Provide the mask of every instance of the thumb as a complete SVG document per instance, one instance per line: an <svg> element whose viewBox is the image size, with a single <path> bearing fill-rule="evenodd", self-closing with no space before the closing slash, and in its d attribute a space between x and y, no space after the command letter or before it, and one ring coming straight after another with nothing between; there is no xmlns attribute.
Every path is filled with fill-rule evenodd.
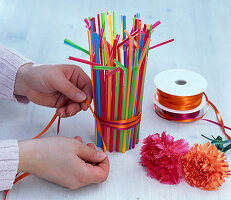
<svg viewBox="0 0 231 200"><path fill-rule="evenodd" d="M61 93L67 97L71 100L75 102L83 102L86 98L86 94L69 81L66 77L60 77L59 79L55 78L54 80L53 78L53 85L52 83L53 88Z"/></svg>
<svg viewBox="0 0 231 200"><path fill-rule="evenodd" d="M84 144L83 143L79 149L78 154L79 157L85 161L91 162L94 163L99 163L103 161L107 156L104 152L96 150Z"/></svg>

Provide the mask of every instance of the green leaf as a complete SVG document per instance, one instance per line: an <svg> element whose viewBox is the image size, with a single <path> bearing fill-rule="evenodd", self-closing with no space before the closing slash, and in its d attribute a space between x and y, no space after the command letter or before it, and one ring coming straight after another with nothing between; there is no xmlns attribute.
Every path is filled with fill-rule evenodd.
<svg viewBox="0 0 231 200"><path fill-rule="evenodd" d="M223 150L221 151L226 152L230 149L231 149L231 144L227 145L224 149L223 147Z"/></svg>
<svg viewBox="0 0 231 200"><path fill-rule="evenodd" d="M217 136L216 139L213 135L212 138L214 139L211 139L203 135L201 136L211 141L211 144L214 144L217 148L219 150L223 152L227 152L230 148L231 150L231 144L230 144L225 147L224 148L224 144L229 143L231 143L231 139L229 140L227 140L223 141L223 138L221 136Z"/></svg>

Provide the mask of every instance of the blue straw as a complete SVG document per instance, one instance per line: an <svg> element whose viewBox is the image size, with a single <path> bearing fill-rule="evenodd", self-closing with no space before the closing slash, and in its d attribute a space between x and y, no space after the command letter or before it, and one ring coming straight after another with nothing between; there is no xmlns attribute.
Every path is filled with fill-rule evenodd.
<svg viewBox="0 0 231 200"><path fill-rule="evenodd" d="M129 149L131 149L132 145L133 136L134 130L134 128L132 128L130 142Z"/></svg>
<svg viewBox="0 0 231 200"><path fill-rule="evenodd" d="M91 24L91 33L92 43L93 55L95 52L95 48L96 48L94 40L95 40L95 37L93 29L93 21L89 19ZM100 138L99 140L100 137L99 132L97 127L97 147L99 147L100 143ZM96 96L96 112L98 112L98 100ZM94 84L97 86L97 82ZM96 94L97 92L97 87L96 88ZM97 79L97 74L96 77Z"/></svg>
<svg viewBox="0 0 231 200"><path fill-rule="evenodd" d="M137 13L136 16L137 19L140 19L140 13Z"/></svg>
<svg viewBox="0 0 231 200"><path fill-rule="evenodd" d="M139 49L138 59L138 61L141 55L143 45L144 35L142 32L141 37Z"/></svg>
<svg viewBox="0 0 231 200"><path fill-rule="evenodd" d="M100 117L101 117L101 95L100 78L100 70L96 70L96 92L97 106L96 104L97 108L97 116ZM96 33L94 33L95 39L95 61L96 63L100 63L99 45L99 35ZM101 148L101 140L98 130L97 133L97 140L98 138L97 142L97 146L99 145Z"/></svg>
<svg viewBox="0 0 231 200"><path fill-rule="evenodd" d="M123 18L123 40L126 39L126 35L124 31L125 29L126 31L126 16L121 17ZM127 67L127 63L126 58L127 58L126 53L126 43L123 45L124 49L124 66Z"/></svg>

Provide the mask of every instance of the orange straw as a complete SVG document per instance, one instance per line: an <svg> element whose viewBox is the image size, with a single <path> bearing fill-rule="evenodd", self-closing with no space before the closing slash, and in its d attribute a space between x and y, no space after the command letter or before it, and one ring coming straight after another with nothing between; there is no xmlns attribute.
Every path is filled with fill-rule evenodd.
<svg viewBox="0 0 231 200"><path fill-rule="evenodd" d="M88 30L88 35L89 51L90 61L94 61L93 60L92 46L91 35L90 30L89 32ZM90 66L91 68L92 86L93 90L92 88L93 94L94 106L96 106L95 97L95 91L94 87L95 88L93 76L93 66ZM95 125L95 144L97 144L97 130ZM95 119L95 123L96 125L96 121Z"/></svg>
<svg viewBox="0 0 231 200"><path fill-rule="evenodd" d="M131 83L132 67L132 45L133 41L131 40L133 40L130 36L129 39L129 59L128 72L127 89L126 108L125 106L125 118L127 121L128 117L129 104L130 96L130 91ZM126 134L123 135L123 145L122 152L125 153L126 141L127 131Z"/></svg>

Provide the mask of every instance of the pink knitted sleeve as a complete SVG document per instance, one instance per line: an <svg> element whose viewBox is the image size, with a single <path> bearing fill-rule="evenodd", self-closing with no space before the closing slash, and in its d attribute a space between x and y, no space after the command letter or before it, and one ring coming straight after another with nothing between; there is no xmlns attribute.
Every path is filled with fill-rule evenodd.
<svg viewBox="0 0 231 200"><path fill-rule="evenodd" d="M14 51L7 48L0 44L0 99L6 99L14 101L18 101L22 103L27 103L28 99L26 97L16 96L13 95L14 89L14 85L17 72L20 67L24 64L31 62L19 54ZM18 142L15 140L0 140L0 191L9 189L12 187L17 171L19 159L19 153ZM0 133L3 134L1 131L0 129ZM0 114L1 116L1 111Z"/></svg>
<svg viewBox="0 0 231 200"><path fill-rule="evenodd" d="M17 171L19 159L19 153L18 144L16 140L0 140L0 191L5 190L12 188L13 184Z"/></svg>
<svg viewBox="0 0 231 200"><path fill-rule="evenodd" d="M12 49L7 48L0 44L0 99L6 99L14 101L18 101L22 103L27 103L29 102L27 98L26 97L18 96L13 95L14 89L14 85L17 72L19 68L23 65L27 63L33 63Z"/></svg>

